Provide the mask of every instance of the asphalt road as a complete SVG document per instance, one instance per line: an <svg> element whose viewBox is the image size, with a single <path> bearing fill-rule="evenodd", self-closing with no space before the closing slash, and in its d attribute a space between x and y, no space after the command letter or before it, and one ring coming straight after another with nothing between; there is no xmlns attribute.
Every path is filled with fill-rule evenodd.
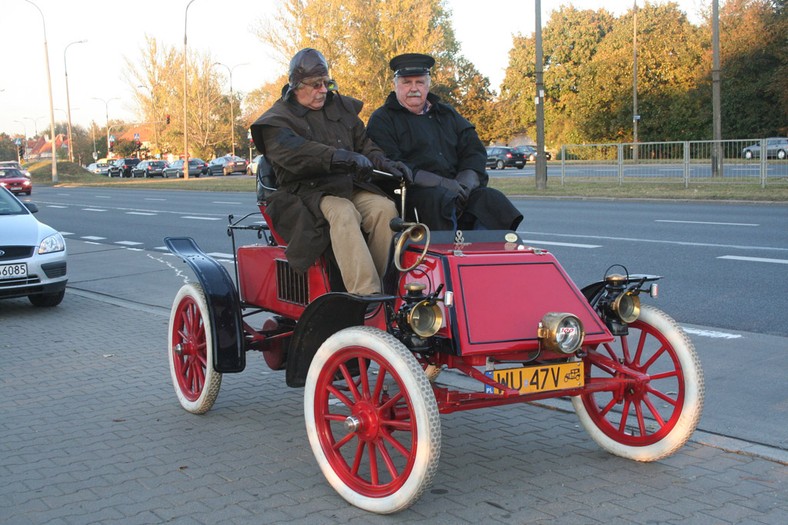
<svg viewBox="0 0 788 525"><path fill-rule="evenodd" d="M526 216L518 231L530 243L552 251L579 286L598 280L612 264L623 264L630 273L647 273L665 276L660 283L660 297L653 302L680 321L720 329L788 336L788 324L784 320L788 299L788 205L669 202L641 202L606 200L540 200L518 199L514 202ZM239 217L257 210L254 194L97 188L37 188L31 199L40 206L39 219L66 233L67 238L164 252L164 236L193 236L204 251L218 258L232 258L232 246L225 232L229 213Z"/></svg>

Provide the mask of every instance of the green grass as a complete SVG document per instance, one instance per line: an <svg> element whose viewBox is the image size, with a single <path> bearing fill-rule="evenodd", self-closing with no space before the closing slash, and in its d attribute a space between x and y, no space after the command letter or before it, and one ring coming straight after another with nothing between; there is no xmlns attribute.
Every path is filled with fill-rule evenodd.
<svg viewBox="0 0 788 525"><path fill-rule="evenodd" d="M491 178L490 185L510 196L537 197L662 199L759 201L764 202L788 202L788 180L762 188L756 183L692 183L686 189L679 179L674 182L628 182L622 185L608 180L598 180L584 179L563 185L551 178L546 189L537 191L534 177ZM157 188L186 190L255 192L255 181L254 177L205 177L185 179L130 179L110 178L93 174L76 164L62 161L58 163L58 187L89 186L98 187ZM47 161L27 165L36 186L52 186L51 164Z"/></svg>

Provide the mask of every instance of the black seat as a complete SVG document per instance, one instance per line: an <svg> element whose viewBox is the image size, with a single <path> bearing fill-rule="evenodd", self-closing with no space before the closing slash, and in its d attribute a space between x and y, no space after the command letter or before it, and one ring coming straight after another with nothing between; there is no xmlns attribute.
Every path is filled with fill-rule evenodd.
<svg viewBox="0 0 788 525"><path fill-rule="evenodd" d="M259 159L256 176L257 180L257 197L258 203L265 203L270 196L278 187L276 176L269 161L264 156Z"/></svg>

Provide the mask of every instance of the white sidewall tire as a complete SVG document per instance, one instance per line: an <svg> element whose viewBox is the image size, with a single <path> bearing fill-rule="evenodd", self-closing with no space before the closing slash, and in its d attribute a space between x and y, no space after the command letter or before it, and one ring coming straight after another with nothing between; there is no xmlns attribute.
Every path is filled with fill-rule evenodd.
<svg viewBox="0 0 788 525"><path fill-rule="evenodd" d="M304 396L305 422L310 445L322 472L329 483L344 499L353 505L373 513L386 514L400 511L413 504L430 484L438 466L441 442L441 429L439 412L432 388L419 363L407 348L393 336L377 328L361 326L343 329L327 339L318 350L310 366L306 381ZM370 497L360 494L346 484L334 470L321 445L316 426L314 402L318 380L323 366L334 353L349 346L361 346L374 351L398 374L410 399L417 426L417 450L413 468L407 480L395 493L379 498Z"/></svg>
<svg viewBox="0 0 788 525"><path fill-rule="evenodd" d="M182 286L176 295L172 306L167 335L168 339L168 357L171 379L179 402L186 411L196 414L202 414L211 409L217 397L221 384L222 374L215 371L212 348L213 342L208 306L201 286L191 283ZM206 365L204 385L199 397L193 401L188 399L180 387L174 361L173 346L173 331L175 323L179 321L179 305L186 297L191 297L197 306L204 325L206 344Z"/></svg>
<svg viewBox="0 0 788 525"><path fill-rule="evenodd" d="M642 305L639 319L661 332L674 349L684 377L684 400L679 419L673 429L658 442L644 446L634 446L623 444L611 438L600 429L589 415L580 396L572 397L573 406L582 425L596 443L605 450L615 455L633 460L645 462L655 461L670 456L684 445L695 429L701 417L705 394L705 387L703 373L693 344L686 334L674 320L662 311L649 305Z"/></svg>

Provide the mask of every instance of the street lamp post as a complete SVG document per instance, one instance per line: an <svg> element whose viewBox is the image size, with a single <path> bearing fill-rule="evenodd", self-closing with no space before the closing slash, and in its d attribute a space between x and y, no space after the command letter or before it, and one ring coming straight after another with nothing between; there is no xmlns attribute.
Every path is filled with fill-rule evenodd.
<svg viewBox="0 0 788 525"><path fill-rule="evenodd" d="M637 60L637 2L635 0L633 4L633 144L633 161L637 162L638 158L638 124L640 117L638 113L637 82L637 67L638 69Z"/></svg>
<svg viewBox="0 0 788 525"><path fill-rule="evenodd" d="M92 97L92 99L104 102L105 106L106 130L107 128L106 137L107 153L107 157L109 157L110 147L110 130L108 114L108 105L110 101L119 99L115 97L109 99L105 99L97 97Z"/></svg>
<svg viewBox="0 0 788 525"><path fill-rule="evenodd" d="M188 169L189 154L188 149L188 127L187 104L187 71L188 67L187 44L187 24L188 10L190 6L195 0L190 0L186 6L184 17L184 35L183 58L183 99L184 153L184 162L183 166L184 174L184 180L188 180L189 176Z"/></svg>
<svg viewBox="0 0 788 525"><path fill-rule="evenodd" d="M219 65L227 68L229 75L230 99L231 132L232 155L235 156L235 148L234 125L235 125L234 118L234 105L233 90L232 73L235 68L245 65L248 65L248 63L237 64L231 68L225 64L220 62L216 62L212 65Z"/></svg>
<svg viewBox="0 0 788 525"><path fill-rule="evenodd" d="M54 112L54 107L53 102L51 77L49 63L48 47L45 20L42 10L31 0L24 0L28 3L35 7L41 16L44 38L44 50L48 89L50 116L51 148L52 161L51 166L51 176L53 184L58 182L57 163Z"/></svg>
<svg viewBox="0 0 788 525"><path fill-rule="evenodd" d="M537 151L535 167L535 181L537 189L545 189L547 186L547 173L546 158L544 152L544 106L545 96L543 80L543 59L542 38L541 15L541 0L536 0L535 5L535 29L536 61L535 65L536 87L536 95L535 99L536 111L537 147Z"/></svg>
<svg viewBox="0 0 788 525"><path fill-rule="evenodd" d="M72 41L64 48L64 61L65 81L67 104L67 120L68 126L67 130L68 136L68 154L70 163L74 161L73 155L72 134L71 112L69 90L67 67L66 52L71 45L84 43L88 40Z"/></svg>

